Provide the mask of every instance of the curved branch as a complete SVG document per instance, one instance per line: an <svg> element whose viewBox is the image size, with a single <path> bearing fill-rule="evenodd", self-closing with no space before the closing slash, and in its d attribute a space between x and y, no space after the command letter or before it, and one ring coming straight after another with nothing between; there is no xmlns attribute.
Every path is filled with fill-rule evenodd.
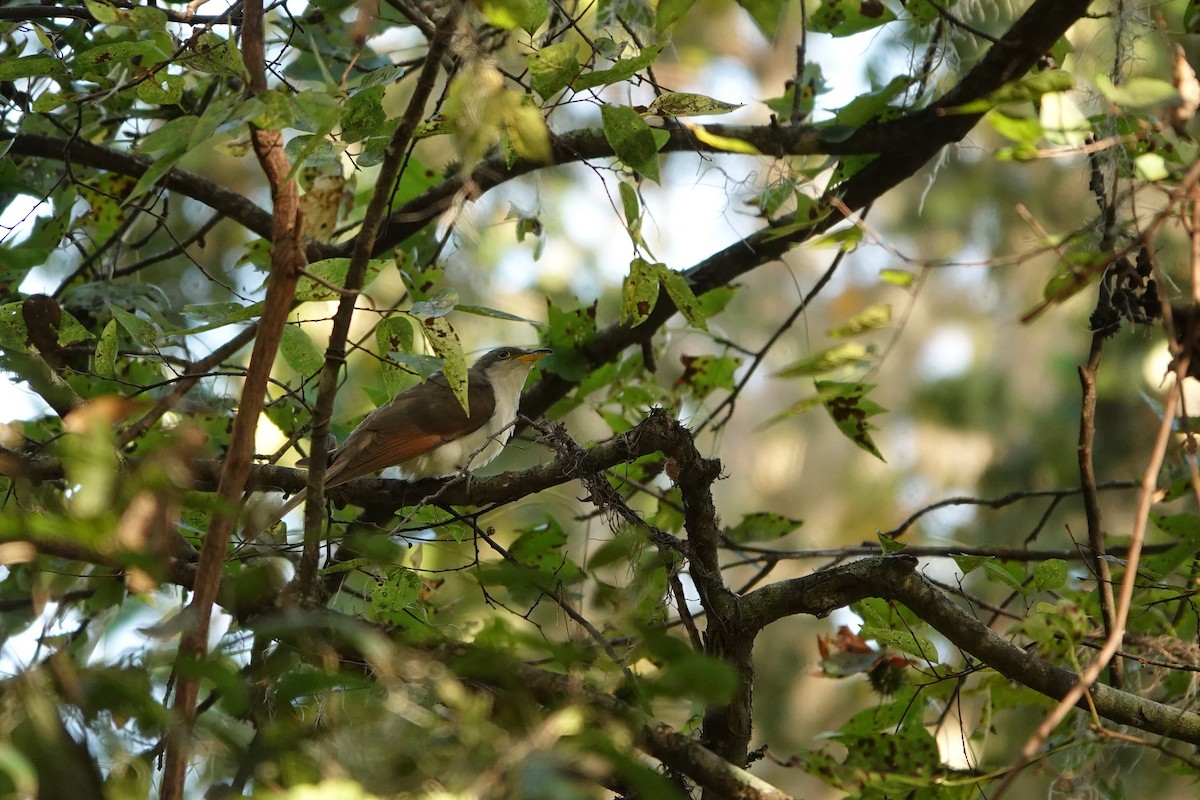
<svg viewBox="0 0 1200 800"><path fill-rule="evenodd" d="M10 154L52 159L74 163L139 178L154 164L153 159L101 146L79 139L68 140L46 135L0 131L0 143L11 140ZM241 194L224 187L200 175L176 167L167 172L159 181L162 186L206 205L264 238L271 239L272 215Z"/></svg>
<svg viewBox="0 0 1200 800"><path fill-rule="evenodd" d="M867 559L830 570L766 586L743 597L744 623L756 630L784 617L799 614L826 615L837 609L871 596L899 602L961 649L1009 679L1052 698L1061 699L1078 683L1078 676L1019 647L995 633L916 572L917 559L901 553L895 556ZM1193 744L1200 744L1200 715L1096 683L1077 706L1085 710L1094 707L1099 715L1117 723Z"/></svg>

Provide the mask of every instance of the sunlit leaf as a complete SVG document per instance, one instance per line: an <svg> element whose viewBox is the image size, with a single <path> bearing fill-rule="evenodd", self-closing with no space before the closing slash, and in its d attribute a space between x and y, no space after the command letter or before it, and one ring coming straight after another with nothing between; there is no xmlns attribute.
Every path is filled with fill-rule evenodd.
<svg viewBox="0 0 1200 800"><path fill-rule="evenodd" d="M892 321L891 304L878 304L869 307L855 315L844 323L828 331L829 336L835 338L844 338L886 326Z"/></svg>
<svg viewBox="0 0 1200 800"><path fill-rule="evenodd" d="M581 69L578 59L579 45L575 42L560 42L552 44L530 53L527 57L531 86L542 98L547 99L568 86Z"/></svg>
<svg viewBox="0 0 1200 800"><path fill-rule="evenodd" d="M704 95L684 92L666 92L653 99L646 113L660 116L673 117L716 115L728 113L742 107L743 104L727 103Z"/></svg>
<svg viewBox="0 0 1200 800"><path fill-rule="evenodd" d="M844 37L872 29L896 19L895 14L880 0L822 0L821 4L809 17L810 31L828 33L836 37Z"/></svg>
<svg viewBox="0 0 1200 800"><path fill-rule="evenodd" d="M640 71L653 64L665 45L657 44L645 48L636 56L630 58L618 60L610 69L582 73L572 83L572 87L577 91L583 91L587 89L627 80ZM608 108L607 104L601 109Z"/></svg>
<svg viewBox="0 0 1200 800"><path fill-rule="evenodd" d="M1033 572L1034 587L1037 592L1052 591L1057 591L1066 585L1069 575L1067 562L1061 559L1049 559L1038 563Z"/></svg>
<svg viewBox="0 0 1200 800"><path fill-rule="evenodd" d="M656 7L655 29L660 33L664 31L684 16L695 4L696 0L659 0Z"/></svg>
<svg viewBox="0 0 1200 800"><path fill-rule="evenodd" d="M748 155L762 155L757 147L750 143L743 140L712 133L702 126L694 123L686 123L685 126L691 134L703 143L717 150Z"/></svg>
<svg viewBox="0 0 1200 800"><path fill-rule="evenodd" d="M874 356L867 346L857 343L844 343L817 353L786 367L778 373L780 377L789 378L825 374L848 366L867 366L873 362Z"/></svg>
<svg viewBox="0 0 1200 800"><path fill-rule="evenodd" d="M904 270L890 268L880 269L879 276L881 281L888 284L901 287L909 287L914 283L916 278L912 273Z"/></svg>
<svg viewBox="0 0 1200 800"><path fill-rule="evenodd" d="M984 98L955 107L952 111L958 113L980 113L1002 105L1035 101L1044 95L1057 92L1068 92L1074 88L1074 78L1068 71L1055 69L1031 74L1010 82Z"/></svg>
<svg viewBox="0 0 1200 800"><path fill-rule="evenodd" d="M532 35L545 21L548 15L548 5L546 0L480 0L479 7L485 19L492 25L506 30L520 29Z"/></svg>
<svg viewBox="0 0 1200 800"><path fill-rule="evenodd" d="M1116 105L1128 108L1149 108L1180 103L1180 93L1170 82L1156 78L1142 77L1132 77L1125 80L1120 84L1114 84L1104 73L1097 73L1093 79L1096 87L1105 98Z"/></svg>
<svg viewBox="0 0 1200 800"><path fill-rule="evenodd" d="M288 325L283 328L280 346L280 352L287 364L300 375L306 377L314 375L322 369L325 357L299 325Z"/></svg>
<svg viewBox="0 0 1200 800"><path fill-rule="evenodd" d="M650 263L641 258L635 258L630 265L630 272L623 281L622 296L622 318L625 323L632 326L645 321L655 306L660 291L658 274Z"/></svg>
<svg viewBox="0 0 1200 800"><path fill-rule="evenodd" d="M421 317L422 333L430 346L443 361L442 370L449 386L465 412L470 413L468 393L468 371L461 343L455 330L444 316Z"/></svg>

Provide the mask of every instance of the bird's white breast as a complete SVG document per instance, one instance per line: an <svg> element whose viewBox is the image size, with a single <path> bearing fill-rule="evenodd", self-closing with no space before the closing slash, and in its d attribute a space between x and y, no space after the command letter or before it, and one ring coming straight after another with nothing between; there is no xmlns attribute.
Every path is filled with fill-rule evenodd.
<svg viewBox="0 0 1200 800"><path fill-rule="evenodd" d="M495 399L495 409L490 419L480 428L461 438L444 444L429 452L400 464L399 468L404 476L415 479L451 475L463 467L474 470L485 465L498 456L511 436L520 398L520 393L530 369L495 370L489 376L492 382Z"/></svg>

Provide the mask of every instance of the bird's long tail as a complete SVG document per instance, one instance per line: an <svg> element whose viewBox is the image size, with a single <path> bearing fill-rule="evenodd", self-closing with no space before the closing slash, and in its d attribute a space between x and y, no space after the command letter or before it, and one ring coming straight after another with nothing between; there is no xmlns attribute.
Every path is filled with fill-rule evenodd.
<svg viewBox="0 0 1200 800"><path fill-rule="evenodd" d="M307 495L307 490L303 489L290 497L284 504L272 517L264 529L269 530L281 521L284 516L304 502Z"/></svg>

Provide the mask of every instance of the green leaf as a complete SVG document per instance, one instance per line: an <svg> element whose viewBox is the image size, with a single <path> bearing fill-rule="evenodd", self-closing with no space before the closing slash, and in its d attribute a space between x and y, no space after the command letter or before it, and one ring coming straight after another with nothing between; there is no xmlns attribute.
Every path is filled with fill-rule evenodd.
<svg viewBox="0 0 1200 800"><path fill-rule="evenodd" d="M417 573L404 567L397 566L389 569L385 577L377 581L369 596L367 615L371 621L382 624L405 625L410 619L407 610L419 596L421 588L421 582Z"/></svg>
<svg viewBox="0 0 1200 800"><path fill-rule="evenodd" d="M237 48L217 34L206 31L189 42L190 54L184 58L185 62L197 70L220 76L242 78L245 72L240 52Z"/></svg>
<svg viewBox="0 0 1200 800"><path fill-rule="evenodd" d="M545 367L566 380L579 381L591 371L590 365L580 350L596 336L597 302L577 308L564 308L563 304L552 302L547 297L547 319L548 325L545 335L545 344L556 352L541 362Z"/></svg>
<svg viewBox="0 0 1200 800"><path fill-rule="evenodd" d="M861 638L874 641L886 647L904 652L935 664L940 662L936 647L927 637L917 636L910 632L864 625L857 633Z"/></svg>
<svg viewBox="0 0 1200 800"><path fill-rule="evenodd" d="M617 157L633 170L656 183L660 181L658 158L658 148L651 130L642 117L632 107L604 104L601 109L604 135Z"/></svg>
<svg viewBox="0 0 1200 800"><path fill-rule="evenodd" d="M656 9L655 29L660 34L684 16L695 4L696 0L659 0Z"/></svg>
<svg viewBox="0 0 1200 800"><path fill-rule="evenodd" d="M346 258L329 258L308 265L306 271L320 280L315 280L307 275L301 276L294 299L301 302L334 300L341 296L338 291L330 287L344 287L350 259ZM368 264L362 287L367 287L383 269L391 263L389 259L372 259Z"/></svg>
<svg viewBox="0 0 1200 800"><path fill-rule="evenodd" d="M874 355L867 347L859 343L848 342L840 344L795 363L778 372L778 377L789 378L825 374L846 367L865 367L874 362Z"/></svg>
<svg viewBox="0 0 1200 800"><path fill-rule="evenodd" d="M262 301L246 305L234 302L218 302L218 303L184 306L184 313L202 320L210 320L200 325L171 331L172 334L193 334L215 329L231 324L257 318L262 315L263 305Z"/></svg>
<svg viewBox="0 0 1200 800"><path fill-rule="evenodd" d="M135 315L120 307L108 304L109 309L115 318L127 332L136 343L148 348L155 348L159 337L159 331L154 324Z"/></svg>
<svg viewBox="0 0 1200 800"><path fill-rule="evenodd" d="M7 58L0 61L0 81L8 81L39 76L59 75L66 72L65 66L56 57L48 55L34 55L17 58Z"/></svg>
<svg viewBox="0 0 1200 800"><path fill-rule="evenodd" d="M1015 566L1006 566L990 558L983 566L985 573L989 579L1003 583L1023 595L1027 595L1029 590L1014 572L1019 572L1019 568Z"/></svg>
<svg viewBox="0 0 1200 800"><path fill-rule="evenodd" d="M798 114L798 120L807 119L814 111L816 97L828 90L820 65L815 63L810 63L805 65L800 82L800 98L798 103L794 103L795 85L790 85L783 96L762 101L779 117L786 120L791 120L794 107Z"/></svg>
<svg viewBox="0 0 1200 800"><path fill-rule="evenodd" d="M1074 79L1070 72L1064 70L1056 69L1025 76L1009 83L984 98L961 105L949 110L956 113L981 113L1003 105L1036 101L1044 95L1057 92L1066 92L1074 89Z"/></svg>
<svg viewBox="0 0 1200 800"><path fill-rule="evenodd" d="M1102 73L1097 73L1094 78L1096 87L1104 97L1115 105L1128 108L1150 108L1160 106L1172 106L1180 103L1180 94L1171 83L1161 79L1142 77L1129 78L1120 85L1114 85L1110 79Z"/></svg>
<svg viewBox="0 0 1200 800"><path fill-rule="evenodd" d="M878 304L869 307L849 319L842 325L829 330L828 335L833 338L845 338L886 326L892 321L891 304Z"/></svg>
<svg viewBox="0 0 1200 800"><path fill-rule="evenodd" d="M118 346L117 323L116 319L111 319L105 326L98 341L93 362L93 368L96 373L102 376L109 377L114 374Z"/></svg>
<svg viewBox="0 0 1200 800"><path fill-rule="evenodd" d="M622 320L626 325L635 326L644 322L655 307L660 290L658 275L653 265L637 256L630 264L630 271L624 280L622 290Z"/></svg>
<svg viewBox="0 0 1200 800"><path fill-rule="evenodd" d="M384 86L375 86L357 92L351 96L341 116L341 139L345 142L357 142L366 138L386 122L387 117L382 107L384 92Z"/></svg>
<svg viewBox="0 0 1200 800"><path fill-rule="evenodd" d="M585 574L564 552L569 539L557 519L547 516L543 523L525 530L512 545L509 552L516 559L526 566L532 567L545 574L548 579L546 586L550 587L556 582L568 583L582 578Z"/></svg>
<svg viewBox="0 0 1200 800"><path fill-rule="evenodd" d="M756 512L746 516L734 527L727 529L726 534L729 539L737 543L773 540L778 539L798 529L804 522L769 512Z"/></svg>
<svg viewBox="0 0 1200 800"><path fill-rule="evenodd" d="M733 298L740 284L731 284L711 289L699 297L701 308L706 318L711 318L722 312Z"/></svg>
<svg viewBox="0 0 1200 800"><path fill-rule="evenodd" d="M992 558L986 556L959 555L951 555L964 576L970 574Z"/></svg>
<svg viewBox="0 0 1200 800"><path fill-rule="evenodd" d="M136 91L139 99L146 103L154 105L177 105L182 98L185 84L182 76L161 72L151 78L139 84Z"/></svg>
<svg viewBox="0 0 1200 800"><path fill-rule="evenodd" d="M252 122L256 127L266 130L280 130L291 127L295 124L297 116L296 108L293 104L290 96L279 90L272 89L258 95L253 99L257 104L257 111L253 117Z"/></svg>
<svg viewBox="0 0 1200 800"><path fill-rule="evenodd" d="M631 58L618 60L611 68L582 74L572 82L572 87L576 92L599 86L605 86L629 79L638 72L654 63L665 44L658 44L646 47L636 56ZM609 106L604 105L602 111Z"/></svg>
<svg viewBox="0 0 1200 800"><path fill-rule="evenodd" d="M738 4L748 12L755 23L766 38L772 40L776 37L782 17L783 10L786 5L780 0L737 0Z"/></svg>
<svg viewBox="0 0 1200 800"><path fill-rule="evenodd" d="M1192 513L1183 513L1171 515L1165 515L1157 513L1151 513L1150 519L1156 527L1173 538L1179 539L1200 549L1200 515Z"/></svg>
<svg viewBox="0 0 1200 800"><path fill-rule="evenodd" d="M1031 117L1020 117L1008 114L999 109L993 109L987 113L985 118L994 130L1001 135L1017 143L1033 145L1043 136L1044 131L1041 123L1038 119Z"/></svg>
<svg viewBox="0 0 1200 800"><path fill-rule="evenodd" d="M168 18L164 10L151 6L138 6L131 8L119 8L108 3L95 0L85 0L85 4L90 14L100 23L118 25L136 30L156 31L164 29Z"/></svg>
<svg viewBox="0 0 1200 800"><path fill-rule="evenodd" d="M915 281L915 276L910 272L903 270L891 268L880 269L879 276L881 281L888 284L904 288L911 286Z"/></svg>
<svg viewBox="0 0 1200 800"><path fill-rule="evenodd" d="M869 432L875 427L867 421L870 417L885 411L882 407L865 397L875 386L866 384L817 381L816 385L822 403L841 432L861 448L883 461L883 457L872 440Z"/></svg>
<svg viewBox="0 0 1200 800"><path fill-rule="evenodd" d="M325 357L299 325L286 325L283 329L280 345L280 352L287 364L300 375L306 378L317 373L322 369Z"/></svg>
<svg viewBox="0 0 1200 800"><path fill-rule="evenodd" d="M127 41L103 44L86 50L76 55L75 64L81 67L106 67L110 65L138 59L141 66L149 66L163 60L168 55L160 51L152 41Z"/></svg>
<svg viewBox="0 0 1200 800"><path fill-rule="evenodd" d="M382 319L376 327L376 342L380 356L386 357L393 353L409 354L413 352L414 340L414 334L411 322L403 315L396 314Z"/></svg>
<svg viewBox="0 0 1200 800"><path fill-rule="evenodd" d="M833 246L846 253L855 251L861 243L864 235L863 229L858 225L848 225L812 240L808 244L810 248L819 248Z"/></svg>
<svg viewBox="0 0 1200 800"><path fill-rule="evenodd" d="M465 412L470 414L468 392L468 372L461 344L457 334L444 316L422 317L422 331L426 340L434 351L443 361L442 371L446 378L449 386Z"/></svg>
<svg viewBox="0 0 1200 800"><path fill-rule="evenodd" d="M1038 564L1033 571L1034 586L1037 592L1048 591L1055 591L1066 585L1069 575L1067 562L1060 559L1049 559Z"/></svg>
<svg viewBox="0 0 1200 800"><path fill-rule="evenodd" d="M376 327L376 341L384 384L389 399L395 397L398 393L412 384L413 380L411 370L402 368L397 362L398 356L408 356L413 354L414 344L414 333L412 324L406 316L397 314L382 319Z"/></svg>
<svg viewBox="0 0 1200 800"><path fill-rule="evenodd" d="M485 19L492 25L505 30L520 29L531 35L546 21L548 14L548 5L546 0L482 0L478 4Z"/></svg>
<svg viewBox="0 0 1200 800"><path fill-rule="evenodd" d="M684 92L666 92L655 98L648 108L646 114L653 114L666 117L696 116L726 114L744 106L725 102L704 95Z"/></svg>
<svg viewBox="0 0 1200 800"><path fill-rule="evenodd" d="M904 541L887 536L877 531L877 540L880 544L881 550L884 555L891 555L903 551L907 545Z"/></svg>
<svg viewBox="0 0 1200 800"><path fill-rule="evenodd" d="M137 182L126 198L126 202L130 203L152 188L157 182L169 172L187 151L187 140L176 142L169 152L157 154L155 160L150 166L139 178Z"/></svg>
<svg viewBox="0 0 1200 800"><path fill-rule="evenodd" d="M527 63L530 74L530 85L544 99L548 99L569 85L582 69L578 59L579 44L575 42L561 42L541 48L527 56Z"/></svg>
<svg viewBox="0 0 1200 800"><path fill-rule="evenodd" d="M524 323L536 327L544 327L545 323L535 320L518 316L498 309L483 306L464 304L456 304L455 310L461 312L483 317L508 321Z"/></svg>
<svg viewBox="0 0 1200 800"><path fill-rule="evenodd" d="M702 331L707 331L707 324L703 308L683 274L670 269L665 264L655 264L659 279L677 308L691 326Z"/></svg>
<svg viewBox="0 0 1200 800"><path fill-rule="evenodd" d="M817 32L828 33L836 37L843 37L873 29L896 19L896 15L879 0L822 0L821 4L809 17L809 30Z"/></svg>
<svg viewBox="0 0 1200 800"><path fill-rule="evenodd" d="M193 130L197 129L199 118L189 115L170 120L154 130L148 135L142 138L139 143L139 150L143 153L161 157L186 151L188 139Z"/></svg>
<svg viewBox="0 0 1200 800"><path fill-rule="evenodd" d="M676 386L689 386L691 396L698 400L702 399L716 389L732 390L734 386L734 373L743 361L739 358L705 355L695 356L681 355L680 360L686 369L676 382Z"/></svg>
<svg viewBox="0 0 1200 800"><path fill-rule="evenodd" d="M648 688L656 695L671 697L688 698L694 701L709 704L723 704L729 701L738 684L737 677L732 666L705 654L686 651L664 662L661 670L650 679Z"/></svg>
<svg viewBox="0 0 1200 800"><path fill-rule="evenodd" d="M1139 180L1146 183L1165 180L1172 175L1163 156L1157 153L1144 153L1134 159L1135 172Z"/></svg>
<svg viewBox="0 0 1200 800"><path fill-rule="evenodd" d="M77 318L65 310L63 310L57 337L57 344L63 347L93 338L93 334L81 324Z"/></svg>
<svg viewBox="0 0 1200 800"><path fill-rule="evenodd" d="M834 119L829 123L824 123L821 127L840 126L847 128L847 135L866 123L883 115L885 111L891 110L890 102L906 91L915 80L906 74L894 78L881 88L860 95L844 106L836 110Z"/></svg>

